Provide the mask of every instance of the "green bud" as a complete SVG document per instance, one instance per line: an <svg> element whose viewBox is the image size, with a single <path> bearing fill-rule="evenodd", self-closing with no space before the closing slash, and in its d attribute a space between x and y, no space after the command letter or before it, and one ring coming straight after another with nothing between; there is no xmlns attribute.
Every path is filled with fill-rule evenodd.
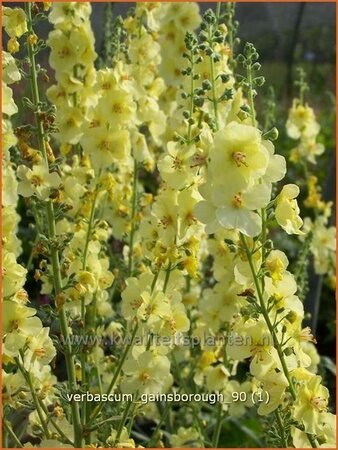
<svg viewBox="0 0 338 450"><path fill-rule="evenodd" d="M248 115L248 113L242 110L240 110L237 115L237 116L241 121L245 121L243 120L247 119Z"/></svg>
<svg viewBox="0 0 338 450"><path fill-rule="evenodd" d="M240 54L237 56L237 61L242 64L244 63L245 59L244 55Z"/></svg>
<svg viewBox="0 0 338 450"><path fill-rule="evenodd" d="M212 87L212 85L210 81L208 80L204 80L202 83L202 88L205 90L210 90Z"/></svg>
<svg viewBox="0 0 338 450"><path fill-rule="evenodd" d="M274 141L277 140L279 135L278 130L276 127L273 127L262 135L263 139L268 140Z"/></svg>
<svg viewBox="0 0 338 450"><path fill-rule="evenodd" d="M222 83L226 83L230 80L230 76L229 74L223 73L224 74L220 74L219 76L221 79Z"/></svg>
<svg viewBox="0 0 338 450"><path fill-rule="evenodd" d="M265 82L265 79L262 75L261 77L257 77L253 79L253 83L257 86L259 87L263 86Z"/></svg>
<svg viewBox="0 0 338 450"><path fill-rule="evenodd" d="M209 9L204 13L203 18L203 19L206 23L211 25L216 23L216 18L214 12L210 9Z"/></svg>
<svg viewBox="0 0 338 450"><path fill-rule="evenodd" d="M289 356L293 353L293 349L290 347L289 347L284 350L284 354L287 356Z"/></svg>
<svg viewBox="0 0 338 450"><path fill-rule="evenodd" d="M261 68L261 64L257 62L255 62L252 66L252 70L257 71L259 71Z"/></svg>
<svg viewBox="0 0 338 450"><path fill-rule="evenodd" d="M204 98L202 97L195 97L194 100L194 105L198 107L202 107L204 103Z"/></svg>

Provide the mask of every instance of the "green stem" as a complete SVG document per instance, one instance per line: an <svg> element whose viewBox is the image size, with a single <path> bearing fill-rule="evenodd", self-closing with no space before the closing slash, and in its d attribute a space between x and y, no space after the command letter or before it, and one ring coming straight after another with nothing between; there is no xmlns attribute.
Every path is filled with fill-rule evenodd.
<svg viewBox="0 0 338 450"><path fill-rule="evenodd" d="M3 418L3 421L2 421L5 431L11 436L17 447L18 448L23 448L23 446L20 441L18 437L16 435L8 421ZM4 448L6 448L5 446Z"/></svg>
<svg viewBox="0 0 338 450"><path fill-rule="evenodd" d="M114 447L118 444L123 428L128 416L131 406L133 405L133 401L131 400L129 400L126 406L121 420L118 426L117 432L113 446Z"/></svg>
<svg viewBox="0 0 338 450"><path fill-rule="evenodd" d="M163 411L160 416L160 419L151 436L148 442L147 447L148 448L152 448L155 438L156 435L161 428L161 427L166 420L172 406L174 402L166 402L165 407ZM182 389L181 385L177 391L179 393Z"/></svg>
<svg viewBox="0 0 338 450"><path fill-rule="evenodd" d="M192 119L194 110L194 57L193 50L190 51L191 64L190 85L190 112L189 110L190 119ZM192 124L190 120L189 119L188 128L188 133L187 131L188 139L188 140L189 145L191 141L192 129Z"/></svg>
<svg viewBox="0 0 338 450"><path fill-rule="evenodd" d="M5 424L2 430L2 446L4 449L9 448L8 439L8 431L5 427ZM2 418L2 423L6 422L5 421L5 419L3 416Z"/></svg>
<svg viewBox="0 0 338 450"><path fill-rule="evenodd" d="M255 128L257 126L256 119L256 113L254 103L254 99L253 90L252 85L253 87L252 70L251 65L247 67L247 78L249 86L248 97L252 122L252 124Z"/></svg>
<svg viewBox="0 0 338 450"><path fill-rule="evenodd" d="M131 411L131 417L128 426L128 436L130 436L132 429L135 416L135 410L137 406L137 402L134 401L133 404Z"/></svg>
<svg viewBox="0 0 338 450"><path fill-rule="evenodd" d="M30 390L35 407L42 427L45 435L47 439L51 436L50 435L46 421L37 395L34 387L33 384L30 373L26 370L19 360L20 359L16 359L19 369L26 380ZM20 351L21 358L23 359L23 355Z"/></svg>
<svg viewBox="0 0 338 450"><path fill-rule="evenodd" d="M132 347L135 336L138 329L138 323L136 323L133 330L131 338L128 344L125 348L124 352L121 357L118 365L115 371L114 375L110 384L108 387L106 394L108 396L111 392L115 386L115 384L121 371L122 367L131 347ZM92 413L90 417L89 422L87 422L86 427L88 430L89 425L98 415L101 411L104 405L104 401L101 401L95 408Z"/></svg>
<svg viewBox="0 0 338 450"><path fill-rule="evenodd" d="M211 80L212 88L212 100L214 111L215 120L216 128L216 132L219 128L218 115L218 102L216 94L215 77L215 72L214 61L212 56L209 57L210 61ZM211 27L210 29L209 27L209 40L211 46L212 44Z"/></svg>
<svg viewBox="0 0 338 450"><path fill-rule="evenodd" d="M276 420L279 431L279 436L281 440L282 446L284 448L288 448L288 444L286 438L285 439L284 426L278 409L276 409L274 413L275 413Z"/></svg>
<svg viewBox="0 0 338 450"><path fill-rule="evenodd" d="M242 233L240 237L247 256L256 289L261 311L268 328L273 339L273 342L278 354L283 370L285 376L288 382L290 390L293 400L296 400L296 392L288 370L285 360L282 348L281 347L267 311L258 277L252 260L252 256L247 244L245 237Z"/></svg>
<svg viewBox="0 0 338 450"><path fill-rule="evenodd" d="M96 202L98 194L98 190L96 187L95 191L92 205L91 206L90 216L89 218L84 249L83 253L82 266L82 270L86 270L87 262L88 250L91 237L95 215Z"/></svg>
<svg viewBox="0 0 338 450"><path fill-rule="evenodd" d="M30 60L30 79L33 102L36 107L35 118L38 139L39 149L44 159L47 168L49 168L47 153L45 144L43 123L41 119L41 112L39 108L40 103L35 56L32 46L27 44L29 60ZM57 237L56 232L54 209L52 201L48 201L46 205L49 237L52 242L51 249L51 256L54 284L54 290L56 296L63 291L60 267L59 253L56 246ZM70 338L66 314L64 306L59 309L59 316L61 332L63 336L65 344L65 358L66 362L69 386L70 390L74 392L77 388L74 360L72 353ZM72 402L71 405L74 430L75 442L76 447L82 447L82 428L78 402ZM27 2L25 5L28 21L27 20L28 30L30 34L34 33L32 25L31 2Z"/></svg>
<svg viewBox="0 0 338 450"><path fill-rule="evenodd" d="M33 243L32 246L29 258L26 265L27 270L29 271L31 267L33 260L36 255L35 254L35 247L39 240L39 233L37 233Z"/></svg>
<svg viewBox="0 0 338 450"><path fill-rule="evenodd" d="M151 292L152 294L155 288L156 284L156 283L160 273L160 269L155 273L151 287Z"/></svg>
<svg viewBox="0 0 338 450"><path fill-rule="evenodd" d="M47 408L43 402L41 401L40 403L41 407L48 418L49 423L50 422L60 435L65 441L67 443L70 445L74 446L74 444L66 435L50 415L50 414Z"/></svg>
<svg viewBox="0 0 338 450"><path fill-rule="evenodd" d="M137 196L138 174L138 165L136 159L134 162L133 186L132 206L131 223L131 229L129 243L129 251L128 272L128 276L131 276L133 272L133 266L134 262L133 257L133 250L135 230L135 217L137 206Z"/></svg>
<svg viewBox="0 0 338 450"><path fill-rule="evenodd" d="M87 267L87 261L89 244L92 236L93 224L94 224L96 204L98 194L98 190L96 187L90 213L87 230L82 263L82 270L85 271ZM87 355L83 350L80 355L81 367L81 381L82 385L86 385L87 381L86 367L87 359ZM82 327L80 333L83 338L86 334L86 311L85 300L83 296L81 299L81 315ZM88 416L88 412L87 410L89 406L85 398L82 404L82 424L84 425L86 421ZM86 438L86 444L90 439L90 433ZM96 298L96 295L93 296Z"/></svg>
<svg viewBox="0 0 338 450"><path fill-rule="evenodd" d="M221 10L221 6L222 2L217 2L216 8L216 12L217 26L219 23Z"/></svg>
<svg viewBox="0 0 338 450"><path fill-rule="evenodd" d="M212 447L214 448L218 448L218 445L221 431L222 427L222 403L219 403L217 413L216 425L213 436L212 441Z"/></svg>
<svg viewBox="0 0 338 450"><path fill-rule="evenodd" d="M93 426L88 429L90 432L94 431L98 429L103 425L106 423L107 423L119 420L121 419L121 416L114 416L104 420L97 423Z"/></svg>
<svg viewBox="0 0 338 450"><path fill-rule="evenodd" d="M165 278L163 288L163 293L167 292L166 291L170 276L171 270L171 268L172 266L170 261L168 267L166 270Z"/></svg>
<svg viewBox="0 0 338 450"><path fill-rule="evenodd" d="M284 356L282 348L278 340L277 335L272 324L265 304L258 277L254 267L251 254L246 241L245 236L241 233L240 237L247 256L257 293L261 312L263 316L273 340L274 346L276 349L282 366L283 372L288 382L289 388L293 401L295 401L297 397L296 391L289 372ZM307 433L308 440L313 448L317 448L318 446L315 438Z"/></svg>

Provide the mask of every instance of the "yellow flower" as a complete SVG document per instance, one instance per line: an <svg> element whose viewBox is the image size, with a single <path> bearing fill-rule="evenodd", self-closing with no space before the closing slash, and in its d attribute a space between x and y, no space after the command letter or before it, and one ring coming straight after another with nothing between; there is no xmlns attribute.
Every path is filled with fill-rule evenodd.
<svg viewBox="0 0 338 450"><path fill-rule="evenodd" d="M183 427L179 427L177 433L171 435L170 440L171 446L174 448L190 447L191 448L197 447L197 448L201 447L200 435L198 431L192 427L187 428Z"/></svg>
<svg viewBox="0 0 338 450"><path fill-rule="evenodd" d="M96 55L92 47L92 39L86 28L82 27L83 28L72 28L68 34L58 29L51 31L46 42L48 46L52 49L49 60L50 65L57 73L57 78L60 73L73 73L73 69L76 64L85 64L94 60Z"/></svg>
<svg viewBox="0 0 338 450"><path fill-rule="evenodd" d="M297 398L293 405L293 418L303 424L306 432L314 434L320 434L321 430L321 425L320 423L321 415L327 411L329 393L326 387L321 384L321 376L312 376L308 381L300 385L297 394Z"/></svg>
<svg viewBox="0 0 338 450"><path fill-rule="evenodd" d="M50 194L52 190L57 188L60 186L61 180L60 176L55 172L50 173L47 167L43 163L38 165L34 165L32 169L31 169L24 165L20 165L17 170L17 174L20 180L18 187L18 193L24 197L29 197L35 195L42 200L48 200Z"/></svg>
<svg viewBox="0 0 338 450"><path fill-rule="evenodd" d="M289 117L286 126L288 136L293 139L300 139L301 137L312 138L318 134L320 129L319 125L316 121L315 116L313 109L306 105L301 104L298 99L294 99L292 107L289 111Z"/></svg>
<svg viewBox="0 0 338 450"><path fill-rule="evenodd" d="M274 284L282 279L289 262L286 256L282 251L278 250L272 250L266 259L265 265Z"/></svg>
<svg viewBox="0 0 338 450"><path fill-rule="evenodd" d="M57 136L59 140L62 144L70 144L74 145L78 143L83 134L81 127L84 119L83 114L80 108L75 107L71 107L67 105L67 106L62 107L57 110L56 120L59 132L58 132Z"/></svg>
<svg viewBox="0 0 338 450"><path fill-rule="evenodd" d="M323 144L316 142L315 138L313 137L309 137L311 138L306 138L302 139L302 140L297 148L300 157L303 157L307 159L310 163L315 164L316 164L316 156L319 156L323 154L325 150L325 148Z"/></svg>
<svg viewBox="0 0 338 450"><path fill-rule="evenodd" d="M3 303L3 331L5 335L12 333L18 338L21 334L26 337L35 335L41 330L42 326L41 320L37 317L35 317L36 310L19 304L15 302L5 300Z"/></svg>
<svg viewBox="0 0 338 450"><path fill-rule="evenodd" d="M16 82L20 80L21 79L21 75L16 65L15 59L11 56L11 54L3 50L2 55L2 73L3 81L7 84L11 84Z"/></svg>
<svg viewBox="0 0 338 450"><path fill-rule="evenodd" d="M127 124L131 125L134 119L135 114L136 110L136 106L131 95L127 92L121 89L113 89L104 96L100 98L97 108L98 115L104 118L115 127L119 125Z"/></svg>
<svg viewBox="0 0 338 450"><path fill-rule="evenodd" d="M102 127L93 128L82 136L81 143L85 153L91 156L93 165L96 169L108 167L114 163L119 164L127 159L131 149L130 138L128 130L109 129L105 126L100 126Z"/></svg>
<svg viewBox="0 0 338 450"><path fill-rule="evenodd" d="M291 311L296 314L302 319L304 312L303 304L295 294L297 290L297 285L294 276L289 271L285 271L280 279L275 281L269 277L265 277L265 291L268 297L273 297L274 301L273 305L276 310L278 310L282 308L286 311Z"/></svg>
<svg viewBox="0 0 338 450"><path fill-rule="evenodd" d="M285 394L285 390L288 385L288 381L282 371L277 371L273 369L266 374L263 381L261 385L261 389L265 392L269 392L269 403L264 402L259 404L258 413L261 415L268 415L278 407L282 402Z"/></svg>
<svg viewBox="0 0 338 450"><path fill-rule="evenodd" d="M210 150L210 163L209 167L215 184L222 184L227 183L228 174L241 180L243 184L251 184L260 177L265 174L269 161L269 152L262 142L260 133L255 127L234 122L231 122L223 129L214 134L214 142Z"/></svg>
<svg viewBox="0 0 338 450"><path fill-rule="evenodd" d="M270 333L263 319L256 320L252 319L245 321L244 319L240 319L234 326L232 331L229 336L228 343L226 347L228 356L234 360L242 360L251 357L250 370L251 374L260 379L264 379L264 377L271 369L278 368L280 371L280 362L277 351L274 347Z"/></svg>
<svg viewBox="0 0 338 450"><path fill-rule="evenodd" d="M53 342L49 336L49 328L44 326L39 333L33 336L29 337L27 341L28 347L27 351L25 353L25 367L29 370L30 366L36 363L43 365L49 364L56 354L56 350L53 344Z"/></svg>
<svg viewBox="0 0 338 450"><path fill-rule="evenodd" d="M3 81L2 83L2 112L8 116L12 116L18 112L18 109L12 97L13 91L12 93L12 89L7 86Z"/></svg>
<svg viewBox="0 0 338 450"><path fill-rule="evenodd" d="M211 392L216 391L221 391L226 385L228 381L230 374L226 367L222 364L218 364L217 366L213 366L208 369L206 373L206 385L207 389Z"/></svg>
<svg viewBox="0 0 338 450"><path fill-rule="evenodd" d="M7 34L12 38L17 37L21 37L27 30L27 18L25 12L20 8L14 8L2 7L3 25Z"/></svg>
<svg viewBox="0 0 338 450"><path fill-rule="evenodd" d="M2 257L2 293L3 297L8 297L14 295L18 290L22 288L25 283L26 279L27 270L22 266L16 262L16 258L15 254L4 250Z"/></svg>
<svg viewBox="0 0 338 450"><path fill-rule="evenodd" d="M222 183L213 185L211 195L212 200L216 208L216 217L220 225L227 229L235 229L241 232L247 236L255 237L261 232L261 218L254 210L259 210L267 205L270 199L271 193L271 184L257 184L248 189L243 183L243 179L235 175L234 171L228 174L226 186ZM195 211L198 219L202 220L208 213L200 211L206 202L200 202L196 207Z"/></svg>
<svg viewBox="0 0 338 450"><path fill-rule="evenodd" d="M308 196L304 201L304 205L308 208L313 208L321 210L325 209L325 205L326 206L325 202L321 200L320 187L317 186L318 179L316 176L312 175L308 178L307 182L308 186Z"/></svg>
<svg viewBox="0 0 338 450"><path fill-rule="evenodd" d="M125 377L121 383L121 389L123 393L134 393L138 391L139 394L155 394L165 392L167 391L173 382L173 378L170 372L170 362L168 357L154 354L150 351L145 351L136 358L138 359L131 358L127 359L123 366L123 370Z"/></svg>
<svg viewBox="0 0 338 450"><path fill-rule="evenodd" d="M107 438L106 443L110 446L108 447L125 448L135 448L136 446L134 440L130 438L127 430L124 426L117 441L116 440L117 435L117 431L113 429L110 434L111 435Z"/></svg>
<svg viewBox="0 0 338 450"><path fill-rule="evenodd" d="M20 45L18 41L15 37L11 37L13 38L10 38L7 44L7 50L12 54L14 54L18 52L20 48Z"/></svg>
<svg viewBox="0 0 338 450"><path fill-rule="evenodd" d="M288 234L296 234L300 235L305 233L299 229L303 226L303 221L299 215L300 211L297 203L296 198L299 194L299 187L293 184L289 184L284 186L281 192L277 197L277 201L275 213L275 216L278 223Z"/></svg>
<svg viewBox="0 0 338 450"><path fill-rule="evenodd" d="M158 231L160 239L162 240L165 245L170 244L174 242L177 231L178 204L177 203L177 191L172 189L168 189L162 191L156 198L153 207L152 212L159 222L159 231Z"/></svg>
<svg viewBox="0 0 338 450"><path fill-rule="evenodd" d="M84 22L88 21L90 14L92 10L89 2L63 2L61 3L53 3L52 9L49 15L49 20L55 27L67 30L73 26L80 27L82 26Z"/></svg>
<svg viewBox="0 0 338 450"><path fill-rule="evenodd" d="M196 151L195 145L191 145L188 147L183 147L177 142L167 142L167 151L159 161L158 166L162 179L173 189L180 189L191 184L192 183L197 172L197 168L193 169L191 167L191 160Z"/></svg>

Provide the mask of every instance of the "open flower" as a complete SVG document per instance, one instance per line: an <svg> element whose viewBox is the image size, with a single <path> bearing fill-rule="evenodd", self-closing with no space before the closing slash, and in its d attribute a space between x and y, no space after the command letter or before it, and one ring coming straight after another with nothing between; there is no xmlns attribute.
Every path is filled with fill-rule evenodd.
<svg viewBox="0 0 338 450"><path fill-rule="evenodd" d="M265 173L269 162L269 153L266 147L263 145L260 133L255 127L235 122L231 122L227 126L216 133L214 137L214 142L210 152L210 163L209 167L214 183L219 184L227 183L228 173L232 178L237 177L243 180L247 184L251 184Z"/></svg>
<svg viewBox="0 0 338 450"><path fill-rule="evenodd" d="M316 122L315 115L313 109L306 105L301 104L298 99L295 99L293 103L292 107L289 112L289 117L286 126L288 136L293 139L299 139L302 137L310 138L316 136L319 132L320 128L318 123Z"/></svg>
<svg viewBox="0 0 338 450"><path fill-rule="evenodd" d="M278 223L288 234L298 234L300 235L304 233L300 229L303 224L303 220L299 217L300 210L298 206L296 198L299 194L300 191L298 186L294 184L289 184L284 186L276 200L277 204L276 205L275 216Z"/></svg>
<svg viewBox="0 0 338 450"><path fill-rule="evenodd" d="M150 350L138 355L137 359L130 358L123 364L123 371L126 377L121 383L121 390L125 393L133 393L138 391L141 394L152 394L166 392L172 383L173 378L170 372L170 364L169 359L165 356L153 354Z"/></svg>
<svg viewBox="0 0 338 450"><path fill-rule="evenodd" d="M251 374L260 379L264 379L264 377L268 372L274 368L279 367L280 363L277 351L274 346L270 333L263 319L258 320L250 319L246 321L244 319L240 319L234 326L232 331L229 337L227 347L226 347L228 356L235 360L241 360L251 357L250 370Z"/></svg>
<svg viewBox="0 0 338 450"><path fill-rule="evenodd" d="M18 290L22 288L25 283L26 279L27 270L21 265L16 262L16 257L14 253L10 252L4 251L2 257L2 293L3 297L8 297L15 294Z"/></svg>
<svg viewBox="0 0 338 450"><path fill-rule="evenodd" d="M27 30L27 18L25 12L20 8L11 8L2 6L3 25L7 34L12 38L17 37L21 37Z"/></svg>
<svg viewBox="0 0 338 450"><path fill-rule="evenodd" d="M47 167L43 164L37 164L39 165L34 165L32 169L31 169L24 165L20 165L17 170L17 174L20 180L18 187L18 193L24 197L29 197L34 195L43 200L48 200L50 194L53 189L57 189L61 183L61 179L59 175L55 172L50 173Z"/></svg>
<svg viewBox="0 0 338 450"><path fill-rule="evenodd" d="M293 406L293 417L304 425L306 432L316 434L321 432L320 420L320 416L327 411L328 400L329 394L327 388L322 385L320 376L313 376L299 387L296 400Z"/></svg>
<svg viewBox="0 0 338 450"><path fill-rule="evenodd" d="M213 188L212 197L213 201L217 208L216 216L220 224L227 229L236 229L246 235L253 237L258 235L261 230L261 218L255 211L259 210L267 205L270 199L271 193L271 186L263 183L254 185L252 188L246 188L240 178L231 177L226 186L222 185L215 185Z"/></svg>

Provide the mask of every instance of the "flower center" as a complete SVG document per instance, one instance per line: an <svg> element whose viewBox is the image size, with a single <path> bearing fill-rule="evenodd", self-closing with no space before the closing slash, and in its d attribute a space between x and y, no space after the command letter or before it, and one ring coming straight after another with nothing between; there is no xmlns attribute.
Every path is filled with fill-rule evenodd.
<svg viewBox="0 0 338 450"><path fill-rule="evenodd" d="M174 222L173 221L173 220L171 216L164 216L161 220L161 222L163 226L165 229Z"/></svg>
<svg viewBox="0 0 338 450"><path fill-rule="evenodd" d="M242 193L240 192L235 195L234 196L231 203L234 208L241 208L243 206L243 202Z"/></svg>
<svg viewBox="0 0 338 450"><path fill-rule="evenodd" d="M146 372L141 372L139 375L139 377L140 381L144 384L150 379L150 375Z"/></svg>
<svg viewBox="0 0 338 450"><path fill-rule="evenodd" d="M235 162L238 168L239 167L242 165L248 167L248 166L246 162L246 156L244 153L240 152L234 152L232 155L232 157Z"/></svg>
<svg viewBox="0 0 338 450"><path fill-rule="evenodd" d="M34 175L33 177L32 175L31 182L34 187L38 187L39 186L43 183L43 179L37 175Z"/></svg>
<svg viewBox="0 0 338 450"><path fill-rule="evenodd" d="M45 356L46 352L46 350L42 348L39 348L35 350L34 353L38 358L40 358L44 356Z"/></svg>
<svg viewBox="0 0 338 450"><path fill-rule="evenodd" d="M115 104L114 104L112 108L113 112L116 113L121 114L123 112L123 108L122 108L121 104L117 104L119 103Z"/></svg>
<svg viewBox="0 0 338 450"><path fill-rule="evenodd" d="M324 399L318 396L317 397L313 397L310 402L312 406L320 412L322 412L326 410L327 405L327 401Z"/></svg>
<svg viewBox="0 0 338 450"><path fill-rule="evenodd" d="M172 167L175 169L181 169L182 167L182 160L176 156L176 157L173 158L173 162Z"/></svg>
<svg viewBox="0 0 338 450"><path fill-rule="evenodd" d="M142 305L143 301L142 297L140 297L138 298L133 300L130 304L132 309L137 309Z"/></svg>

